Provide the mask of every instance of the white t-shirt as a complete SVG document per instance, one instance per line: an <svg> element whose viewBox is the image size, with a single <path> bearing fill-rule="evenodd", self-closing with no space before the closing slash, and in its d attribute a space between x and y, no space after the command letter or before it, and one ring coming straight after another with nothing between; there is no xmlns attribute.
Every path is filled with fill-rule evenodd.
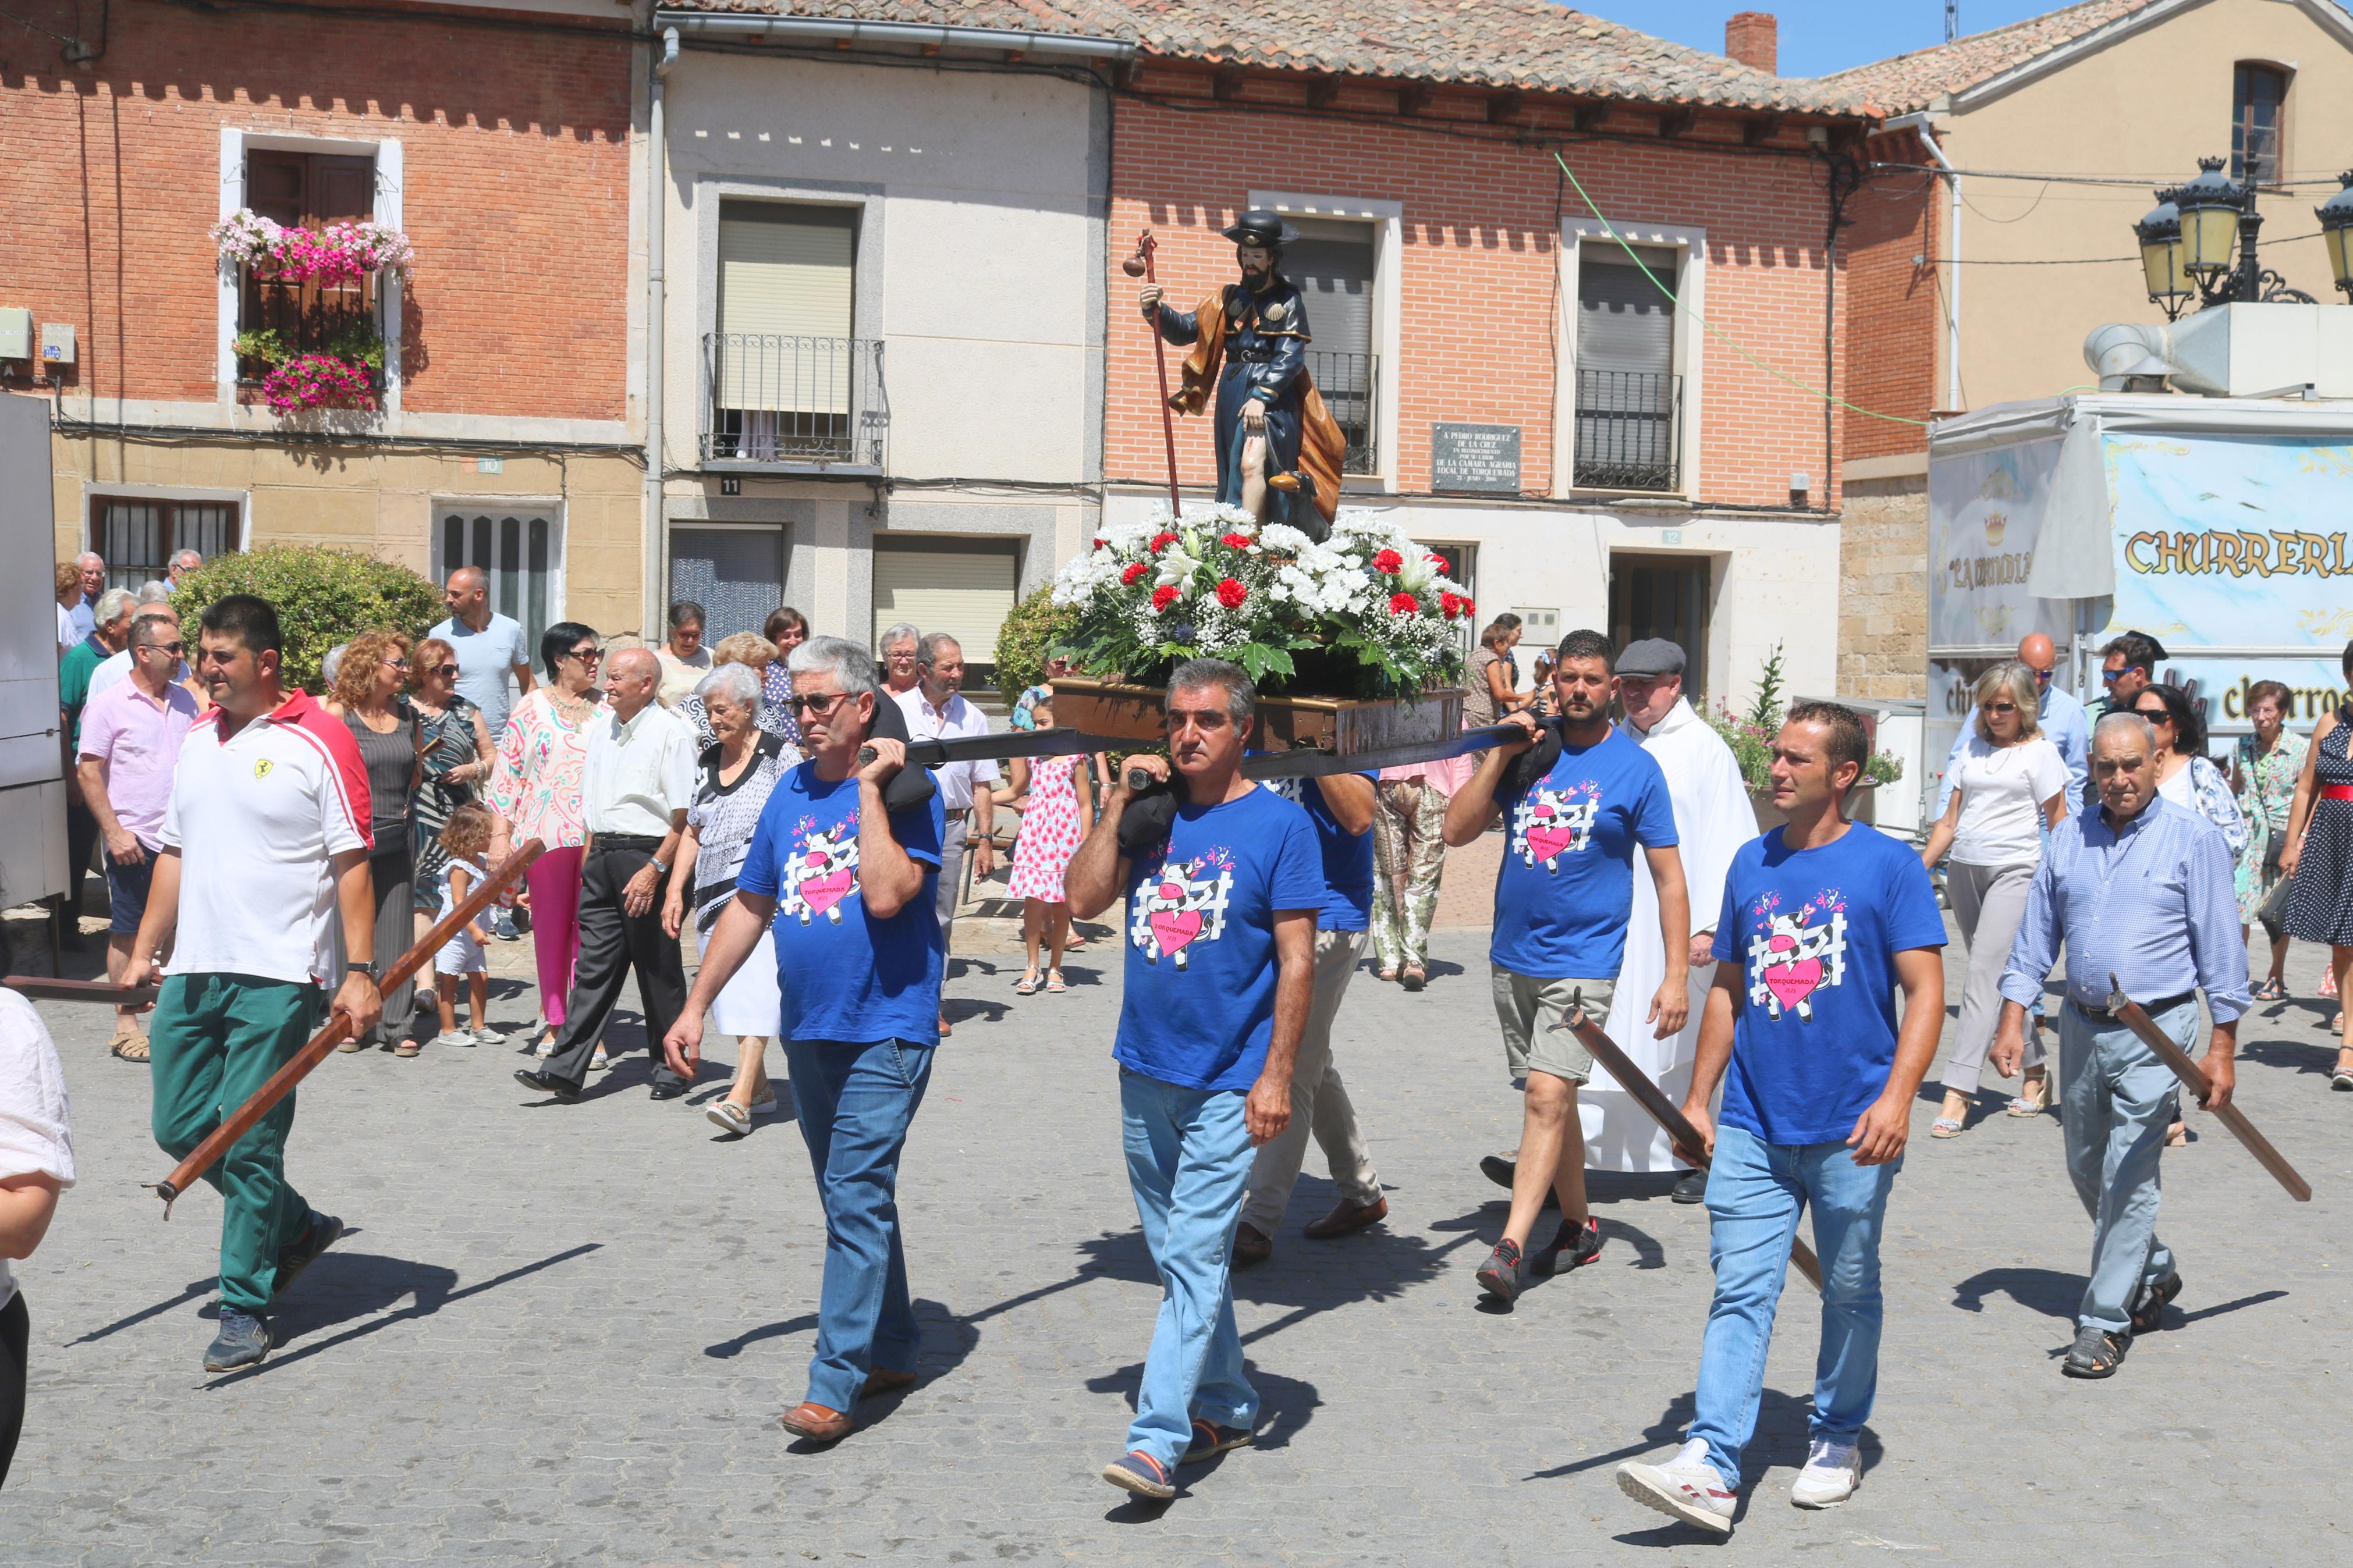
<svg viewBox="0 0 2353 1568"><path fill-rule="evenodd" d="M2064 793L2069 780L2064 763L2053 743L2040 735L2014 747L1997 747L1973 735L1952 775L1962 796L1961 812L1951 853L1954 861L1975 866L2031 865L2039 859L2042 802Z"/></svg>
<svg viewBox="0 0 2353 1568"><path fill-rule="evenodd" d="M300 691L273 711L224 740L219 710L193 726L183 742L161 839L183 854L175 941L169 973L234 973L296 983L330 978L333 961L327 939L336 900L331 858L349 850L369 848L370 794L365 768L349 728Z"/></svg>
<svg viewBox="0 0 2353 1568"><path fill-rule="evenodd" d="M952 693L944 710L933 708L919 684L906 691L892 694L902 708L911 740L952 739L989 734L987 717L958 693ZM941 791L945 811L967 810L973 804L975 784L981 783L995 784L1001 776L996 761L983 759L945 764L932 770Z"/></svg>
<svg viewBox="0 0 2353 1568"><path fill-rule="evenodd" d="M0 1180L41 1173L69 1188L75 1182L68 1099L62 1068L50 1035L34 1005L18 993L0 990ZM12 1300L17 1289L8 1259L0 1258L0 1308Z"/></svg>

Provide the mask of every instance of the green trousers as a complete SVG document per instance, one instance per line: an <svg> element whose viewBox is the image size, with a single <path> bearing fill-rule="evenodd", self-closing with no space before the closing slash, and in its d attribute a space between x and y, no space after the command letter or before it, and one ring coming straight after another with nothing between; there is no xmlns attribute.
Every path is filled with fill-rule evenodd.
<svg viewBox="0 0 2353 1568"><path fill-rule="evenodd" d="M176 1160L186 1156L300 1050L311 1033L322 994L318 986L225 973L169 976L160 988L151 1026L152 1128L159 1146ZM310 1207L284 1179L284 1149L295 1113L295 1095L289 1093L204 1174L225 1200L218 1286L223 1307L259 1314L271 1303L279 1252L302 1234Z"/></svg>

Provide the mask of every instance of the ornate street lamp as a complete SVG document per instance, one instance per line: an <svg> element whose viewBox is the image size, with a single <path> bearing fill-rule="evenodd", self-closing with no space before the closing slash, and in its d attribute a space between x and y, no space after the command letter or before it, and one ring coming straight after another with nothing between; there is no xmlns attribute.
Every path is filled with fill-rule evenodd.
<svg viewBox="0 0 2353 1568"><path fill-rule="evenodd" d="M2200 174L2186 184L2156 192L2159 205L2135 225L2149 298L2175 320L2194 293L2203 308L2235 301L2316 301L2309 294L2288 286L2284 277L2257 264L2256 243L2262 222L2253 184L2235 182L2221 174L2224 158L2200 158ZM2342 192L2322 210L2339 286L2353 293L2353 268L2344 257L2353 246L2344 228L2353 225L2353 196ZM2328 226L2327 215L2336 211L2337 226ZM2353 174L2343 176L2348 191L2353 191Z"/></svg>
<svg viewBox="0 0 2353 1568"><path fill-rule="evenodd" d="M2353 296L2353 170L2339 174L2341 189L2315 211L2319 219L2336 287Z"/></svg>
<svg viewBox="0 0 2353 1568"><path fill-rule="evenodd" d="M2176 319L2188 301L2195 297L2196 289L2182 265L2184 251L2178 208L2171 201L2163 201L2135 225L2149 299L2164 310L2169 321Z"/></svg>

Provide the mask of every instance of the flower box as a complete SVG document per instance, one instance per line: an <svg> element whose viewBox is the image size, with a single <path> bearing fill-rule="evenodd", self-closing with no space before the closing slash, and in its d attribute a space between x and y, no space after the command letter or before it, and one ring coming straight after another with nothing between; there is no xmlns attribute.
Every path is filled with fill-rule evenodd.
<svg viewBox="0 0 2353 1568"><path fill-rule="evenodd" d="M1463 694L1460 689L1426 692L1418 700L1363 700L1314 696L1262 696L1257 700L1251 750L1315 750L1344 756L1389 747L1433 742L1456 735L1461 728ZM1156 743L1166 737L1164 689L1067 676L1052 680L1056 726L1109 737Z"/></svg>

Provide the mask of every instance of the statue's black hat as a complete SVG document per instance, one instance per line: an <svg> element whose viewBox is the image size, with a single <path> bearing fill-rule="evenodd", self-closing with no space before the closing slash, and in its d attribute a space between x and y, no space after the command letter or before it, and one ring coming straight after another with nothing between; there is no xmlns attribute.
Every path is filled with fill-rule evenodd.
<svg viewBox="0 0 2353 1568"><path fill-rule="evenodd" d="M1285 222L1278 213L1265 209L1252 209L1242 213L1237 222L1222 230L1223 237L1237 244L1250 244L1271 248L1294 242L1299 237L1298 232Z"/></svg>

